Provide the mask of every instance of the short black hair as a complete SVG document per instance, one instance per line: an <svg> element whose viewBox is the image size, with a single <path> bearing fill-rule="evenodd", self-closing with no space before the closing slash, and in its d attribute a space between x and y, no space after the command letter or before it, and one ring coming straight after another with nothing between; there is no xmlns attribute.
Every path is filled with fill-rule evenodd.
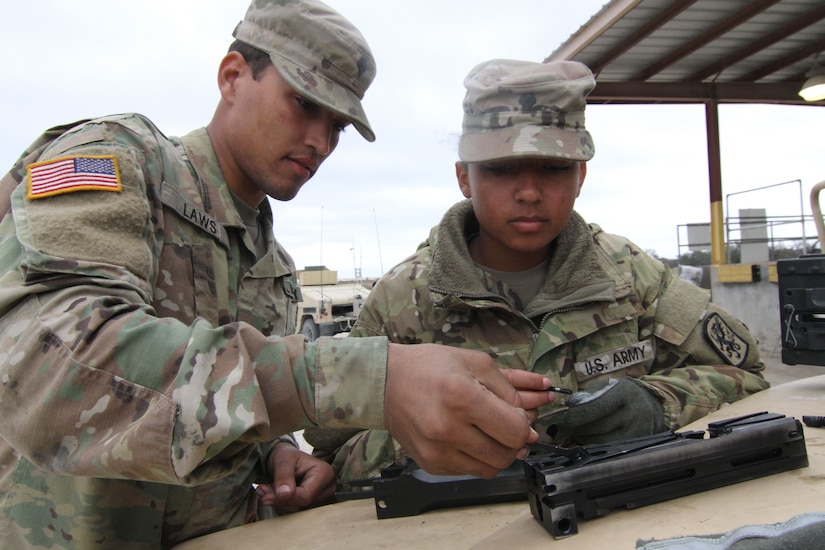
<svg viewBox="0 0 825 550"><path fill-rule="evenodd" d="M251 67L254 80L259 80L260 75L271 63L271 59L268 53L243 42L236 40L229 47L229 52L237 52L241 54L247 64Z"/></svg>

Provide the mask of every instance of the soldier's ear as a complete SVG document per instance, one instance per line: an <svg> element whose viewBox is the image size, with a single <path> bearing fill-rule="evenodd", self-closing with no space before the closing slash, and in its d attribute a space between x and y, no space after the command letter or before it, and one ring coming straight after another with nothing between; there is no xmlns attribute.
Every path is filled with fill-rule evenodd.
<svg viewBox="0 0 825 550"><path fill-rule="evenodd" d="M251 67L249 67L241 54L233 51L228 53L222 60L219 66L218 75L218 86L222 99L230 103L234 103L236 91L235 88L235 83L240 76L246 71L251 72Z"/></svg>
<svg viewBox="0 0 825 550"><path fill-rule="evenodd" d="M578 187L577 192L577 197L579 196L586 176L587 170L587 162L580 162L580 170Z"/></svg>
<svg viewBox="0 0 825 550"><path fill-rule="evenodd" d="M471 198L472 196L469 180L469 171L467 163L458 160L455 164L456 176L461 192L465 198Z"/></svg>

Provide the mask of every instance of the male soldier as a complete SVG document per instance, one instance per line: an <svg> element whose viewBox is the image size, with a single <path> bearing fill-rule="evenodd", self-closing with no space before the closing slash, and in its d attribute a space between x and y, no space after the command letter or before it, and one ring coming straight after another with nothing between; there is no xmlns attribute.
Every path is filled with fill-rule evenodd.
<svg viewBox="0 0 825 550"><path fill-rule="evenodd" d="M766 388L756 343L740 322L710 302L706 291L673 276L665 266L623 237L607 234L594 224L588 225L574 209L595 146L584 124L586 97L596 83L588 68L577 62L536 63L511 60L494 60L477 65L465 79L464 121L455 173L465 200L451 207L416 253L386 274L372 289L352 336L385 335L397 343L427 342L490 352L501 367L530 370L548 376L555 385L575 392L565 404L561 398L539 410L539 432L558 442L592 443L643 436L685 425L729 402ZM375 476L381 468L405 459L404 447L382 431L361 432L344 444L352 431L309 431L304 434L319 455L332 460L341 480Z"/></svg>
<svg viewBox="0 0 825 550"><path fill-rule="evenodd" d="M263 484L265 502L300 508L329 496L334 475L329 467L275 438L310 425L386 427L434 472L491 476L511 462L537 434L529 427L536 408L549 402L546 379L529 373L524 377L503 376L484 353L451 352L440 346L399 346L383 338L307 341L294 333L298 296L292 260L273 238L271 213L265 196L289 201L336 147L341 129L351 123L366 140L375 138L360 101L376 72L366 40L347 20L317 0L254 0L234 33L236 40L218 67L220 101L210 124L181 138L166 138L148 119L136 114L116 115L50 131L39 140L0 183L0 542L4 548L54 547L159 548L254 519L257 502L251 484Z"/></svg>

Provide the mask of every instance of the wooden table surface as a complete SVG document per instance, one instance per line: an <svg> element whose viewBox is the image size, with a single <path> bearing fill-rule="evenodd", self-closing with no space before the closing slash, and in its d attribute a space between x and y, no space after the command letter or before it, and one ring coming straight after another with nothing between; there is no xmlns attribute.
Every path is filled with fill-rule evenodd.
<svg viewBox="0 0 825 550"><path fill-rule="evenodd" d="M679 536L722 533L743 525L779 523L803 512L825 511L825 428L804 428L809 463L808 467L780 473L631 510L617 509L602 517L579 521L577 534L557 541L532 517L527 501L431 511L412 517L377 520L372 499L343 502L215 533L178 545L176 549L218 549L249 550L267 548L424 548L428 550L468 548L486 549L529 548L552 543L554 548L634 548L637 540L664 539ZM727 406L684 428L703 431L709 422L761 411L774 412L801 419L803 415L825 416L825 374L776 386Z"/></svg>

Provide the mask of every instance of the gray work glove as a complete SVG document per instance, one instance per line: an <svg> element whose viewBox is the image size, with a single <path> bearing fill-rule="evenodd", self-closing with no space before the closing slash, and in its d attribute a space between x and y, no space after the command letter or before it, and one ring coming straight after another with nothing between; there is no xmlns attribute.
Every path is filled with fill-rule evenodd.
<svg viewBox="0 0 825 550"><path fill-rule="evenodd" d="M553 424L548 428L548 432L554 439L563 434L582 444L602 443L657 434L666 431L663 408L658 399L639 382L632 378L608 379L606 384L575 393L567 401L568 409L553 418Z"/></svg>

